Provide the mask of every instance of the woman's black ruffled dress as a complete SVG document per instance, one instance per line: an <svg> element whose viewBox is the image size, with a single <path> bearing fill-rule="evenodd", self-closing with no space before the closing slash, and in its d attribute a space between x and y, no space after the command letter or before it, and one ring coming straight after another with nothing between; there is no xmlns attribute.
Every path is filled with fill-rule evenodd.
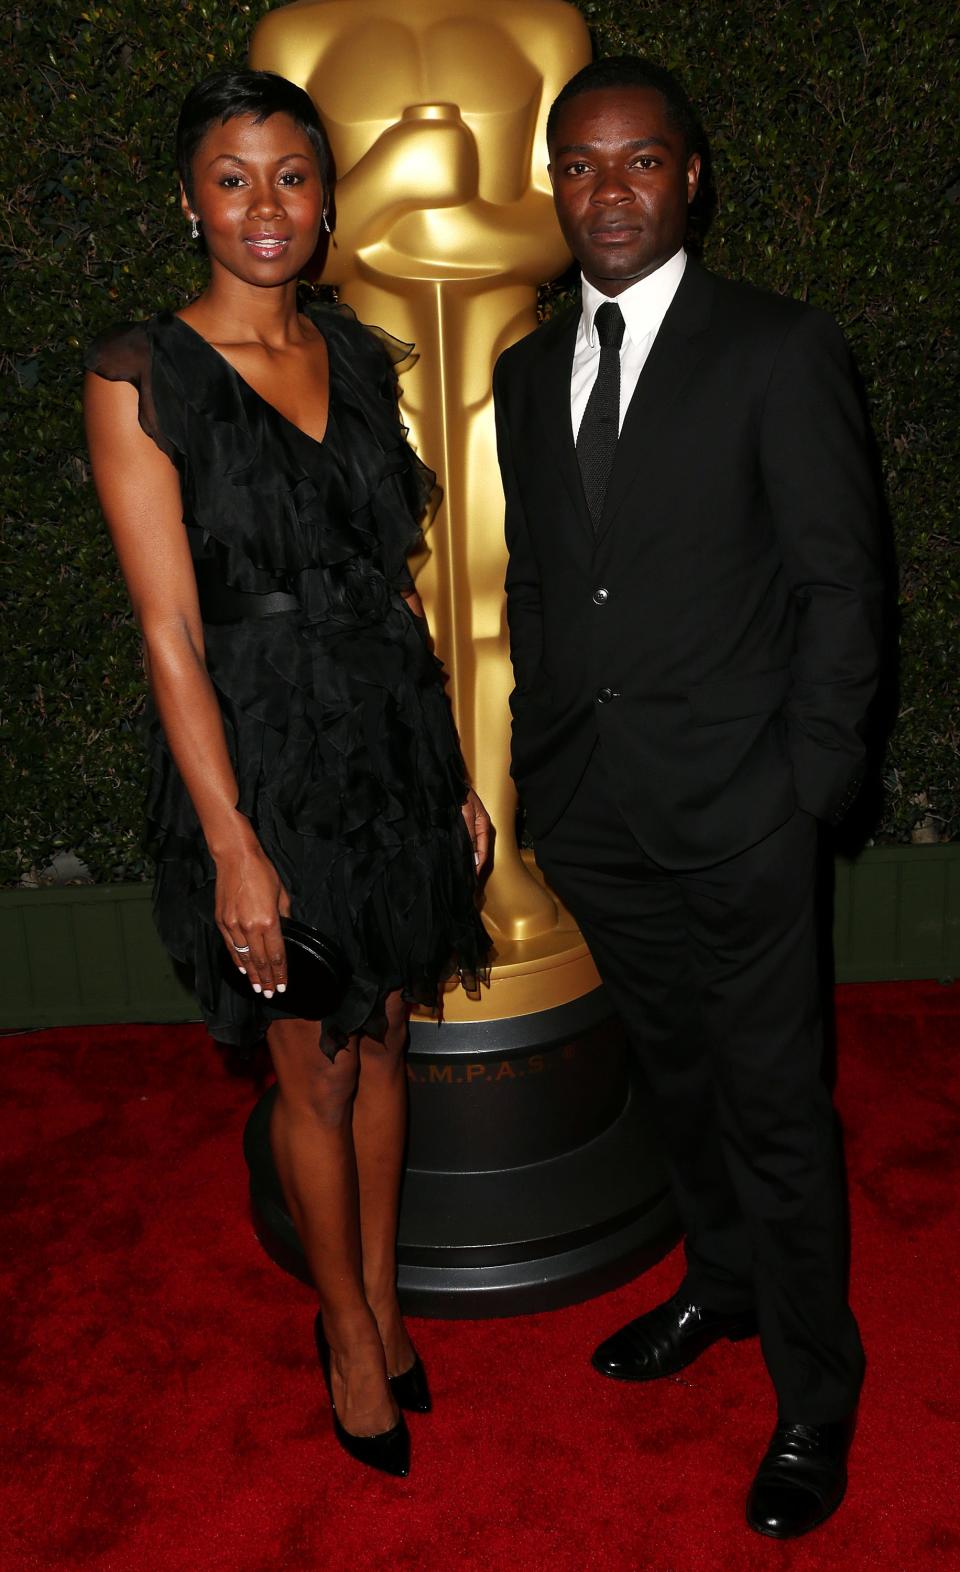
<svg viewBox="0 0 960 1572"><path fill-rule="evenodd" d="M297 608L204 626L206 657L239 787L239 803L292 898L293 916L337 939L350 961L353 978L343 1001L324 1023L323 1046L330 1055L359 1029L383 1035L385 995L400 987L409 1000L434 1007L442 981L459 972L469 986L484 964L490 943L477 916L472 848L461 815L467 781L439 664L400 592L412 586L406 563L433 479L408 446L398 416L395 373L386 343L344 309L320 308L313 315L328 344L331 412L322 443L308 436L258 395L211 345L169 311L100 336L87 352L87 367L110 380L128 380L140 391L140 423L179 469L186 527L200 585L222 584L227 595L293 594ZM215 1039L252 1047L276 1012L221 980L222 939L214 923L214 870L194 810L154 715L148 731L153 776L147 804L151 844L157 865L154 911L161 938L172 955L191 969L203 1014Z"/></svg>

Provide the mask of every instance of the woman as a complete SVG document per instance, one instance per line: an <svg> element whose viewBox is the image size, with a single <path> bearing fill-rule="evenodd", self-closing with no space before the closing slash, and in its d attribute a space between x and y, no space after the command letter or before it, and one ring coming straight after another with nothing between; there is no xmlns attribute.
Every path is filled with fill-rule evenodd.
<svg viewBox="0 0 960 1572"><path fill-rule="evenodd" d="M335 308L298 315L296 289L330 214L332 157L309 96L270 72L220 72L187 95L177 130L182 212L209 254L210 283L190 305L102 335L87 354L86 417L94 479L141 629L155 712L150 739L154 774L148 807L157 863L155 911L165 945L193 969L204 1016L218 1041L253 1045L266 1032L279 1087L270 1135L279 1176L321 1299L316 1331L341 1444L359 1460L398 1475L408 1472L409 1440L400 1407L429 1408L425 1376L402 1323L397 1297L395 1241L406 1118L406 1001L436 1004L440 983L455 972L473 979L489 948L474 905L476 874L488 856L489 820L466 778L446 698L406 559L432 479L403 440L391 358L380 338ZM280 917L291 915L337 941L351 967L348 990L321 1027L278 1010L288 980ZM237 974L224 977L224 947Z"/></svg>

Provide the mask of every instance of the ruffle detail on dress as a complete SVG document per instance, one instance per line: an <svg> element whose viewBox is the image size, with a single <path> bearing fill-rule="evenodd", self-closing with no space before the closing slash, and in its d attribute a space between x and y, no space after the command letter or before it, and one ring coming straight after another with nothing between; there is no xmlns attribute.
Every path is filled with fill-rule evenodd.
<svg viewBox="0 0 960 1572"><path fill-rule="evenodd" d="M383 1035L385 994L399 987L410 1000L435 1008L441 983L459 972L471 986L484 967L489 943L476 912L473 853L460 811L468 786L439 663L400 592L410 584L406 556L420 541L419 521L435 481L407 444L398 414L395 366L411 348L361 326L347 309L320 308L313 316L329 347L331 396L327 434L317 443L265 402L212 346L170 312L102 337L89 351L99 374L134 381L140 391L140 423L178 466L190 545L236 591L294 593L298 610L205 629L207 667L218 696L239 802L292 898L294 916L336 937L350 960L353 980L338 1010L324 1022L322 1045L331 1056L358 1030ZM188 795L155 719L150 728L151 782L147 811L157 871L154 914L165 945L193 974L198 997L214 1037L242 1046L258 1041L275 1012L220 983L222 941L214 922L214 870Z"/></svg>

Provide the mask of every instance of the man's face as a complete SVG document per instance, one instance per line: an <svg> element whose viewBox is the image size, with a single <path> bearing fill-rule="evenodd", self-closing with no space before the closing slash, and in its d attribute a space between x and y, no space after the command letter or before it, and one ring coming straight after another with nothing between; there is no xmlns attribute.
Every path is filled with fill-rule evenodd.
<svg viewBox="0 0 960 1572"><path fill-rule="evenodd" d="M614 296L661 265L680 249L685 236L688 206L696 193L701 166L698 154L687 157L683 138L670 122L663 96L655 89L627 87L598 89L573 98L561 106L551 149L550 173L559 225L587 280L607 296Z"/></svg>

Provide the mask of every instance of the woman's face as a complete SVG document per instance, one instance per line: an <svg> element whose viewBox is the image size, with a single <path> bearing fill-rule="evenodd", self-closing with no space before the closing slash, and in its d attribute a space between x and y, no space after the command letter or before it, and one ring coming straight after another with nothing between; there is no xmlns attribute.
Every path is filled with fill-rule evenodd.
<svg viewBox="0 0 960 1572"><path fill-rule="evenodd" d="M192 166L194 201L181 196L185 215L195 213L200 220L210 259L244 282L270 288L300 276L316 249L325 202L316 155L306 133L288 116L279 112L257 125L251 116L239 116L210 128L197 149Z"/></svg>

